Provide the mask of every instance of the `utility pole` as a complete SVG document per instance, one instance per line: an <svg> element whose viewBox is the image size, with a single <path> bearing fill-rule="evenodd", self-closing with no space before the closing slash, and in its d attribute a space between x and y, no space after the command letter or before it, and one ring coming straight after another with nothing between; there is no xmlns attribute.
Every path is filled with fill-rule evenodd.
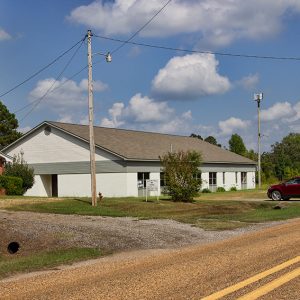
<svg viewBox="0 0 300 300"><path fill-rule="evenodd" d="M97 206L96 185L96 175L95 156L95 152L94 129L94 123L93 100L93 95L92 62L92 55L91 40L92 34L91 30L87 30L87 36L88 58L88 94L89 116L89 130L90 152L90 162L91 184L91 188L92 206Z"/></svg>
<svg viewBox="0 0 300 300"><path fill-rule="evenodd" d="M261 140L260 123L260 103L263 98L263 93L257 93L259 94L254 94L254 99L257 103L258 124L258 183L260 189L261 187Z"/></svg>

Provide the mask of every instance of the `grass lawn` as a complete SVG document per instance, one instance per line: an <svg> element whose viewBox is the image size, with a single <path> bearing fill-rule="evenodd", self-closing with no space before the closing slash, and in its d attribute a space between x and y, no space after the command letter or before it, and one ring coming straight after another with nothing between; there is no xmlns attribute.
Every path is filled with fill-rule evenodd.
<svg viewBox="0 0 300 300"><path fill-rule="evenodd" d="M0 256L0 279L18 273L28 272L45 269L53 268L63 264L67 264L82 260L92 259L101 256L101 252L97 249L87 248L73 248L75 249L54 250L47 252L42 252L23 257L13 256Z"/></svg>
<svg viewBox="0 0 300 300"><path fill-rule="evenodd" d="M300 217L300 201L292 201L276 202L266 200L265 190L253 190L251 191L243 191L203 194L192 203L176 203L166 198L162 198L157 202L155 198L151 198L146 203L144 198L106 198L96 207L91 207L91 200L87 198L58 198L22 197L0 197L0 209L5 209L15 211L27 211L45 213L86 215L97 216L126 217L133 217L141 219L171 219L209 230L221 230L234 229L256 223L271 221L283 220ZM40 251L34 254L22 257L17 255L9 256L8 255L0 256L0 278L6 277L13 274L37 270L53 268L59 265L71 263L75 261L84 260L101 256L103 253L96 249L77 249L71 249L53 250L49 252ZM283 209L273 209L278 204L282 205Z"/></svg>
<svg viewBox="0 0 300 300"><path fill-rule="evenodd" d="M57 200L29 199L23 199L17 200L12 204L5 208L16 211L27 211L47 213L88 215L99 216L124 217L134 217L142 219L172 219L177 221L191 224L209 230L220 230L237 228L245 226L249 224L269 221L284 220L297 217L300 217L300 202L296 201L285 201L281 203L284 207L283 209L273 209L278 202L270 201L266 201L265 191L253 190L254 191L231 192L204 194L192 203L179 203L171 201L167 198L161 199L157 202L155 198L147 202L141 198L106 198L96 207L92 207L88 198L65 198ZM0 207L6 200L3 198L0 202Z"/></svg>

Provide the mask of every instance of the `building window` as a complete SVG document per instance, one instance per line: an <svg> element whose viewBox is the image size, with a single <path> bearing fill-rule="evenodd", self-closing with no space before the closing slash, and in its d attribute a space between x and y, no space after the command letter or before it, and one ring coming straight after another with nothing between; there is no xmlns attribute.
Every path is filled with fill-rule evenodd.
<svg viewBox="0 0 300 300"><path fill-rule="evenodd" d="M214 192L215 190L216 192L217 184L217 173L215 172L209 172L209 189Z"/></svg>
<svg viewBox="0 0 300 300"><path fill-rule="evenodd" d="M164 172L161 172L160 175L160 186L163 187L167 186L166 177Z"/></svg>
<svg viewBox="0 0 300 300"><path fill-rule="evenodd" d="M241 172L241 188L243 189L247 189L247 172Z"/></svg>
<svg viewBox="0 0 300 300"><path fill-rule="evenodd" d="M223 184L225 187L226 182L225 184L225 174L227 173L223 172Z"/></svg>
<svg viewBox="0 0 300 300"><path fill-rule="evenodd" d="M238 184L238 172L235 172L235 180L237 186Z"/></svg>
<svg viewBox="0 0 300 300"><path fill-rule="evenodd" d="M139 189L146 188L146 180L149 179L150 179L150 173L148 172L139 172L138 174L137 172L138 186Z"/></svg>

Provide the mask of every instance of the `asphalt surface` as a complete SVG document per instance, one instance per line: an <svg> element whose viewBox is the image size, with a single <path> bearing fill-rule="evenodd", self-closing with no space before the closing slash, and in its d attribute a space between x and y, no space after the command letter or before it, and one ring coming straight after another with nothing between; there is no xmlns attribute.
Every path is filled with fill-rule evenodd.
<svg viewBox="0 0 300 300"><path fill-rule="evenodd" d="M295 258L299 257L300 249L300 218L287 223L264 229L210 244L193 246L174 250L147 250L131 252L126 252L62 269L39 273L15 279L0 281L0 299L200 299L238 283ZM221 299L236 299L287 275L295 273L300 266L298 262L267 276L225 296ZM263 295L258 299L300 299L300 277L296 274L294 278ZM247 299L257 299L252 297Z"/></svg>

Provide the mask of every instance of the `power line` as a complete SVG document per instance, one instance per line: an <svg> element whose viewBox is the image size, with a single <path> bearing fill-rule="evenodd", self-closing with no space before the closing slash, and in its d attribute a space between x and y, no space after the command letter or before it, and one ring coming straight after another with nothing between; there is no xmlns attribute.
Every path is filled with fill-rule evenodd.
<svg viewBox="0 0 300 300"><path fill-rule="evenodd" d="M70 48L57 57L52 61L48 64L33 74L23 81L13 87L0 95L0 97L2 97L8 94L16 89L30 80L35 77L43 71L50 67L52 65L69 52L74 48L80 43L82 43L85 39L85 37L76 43Z"/></svg>
<svg viewBox="0 0 300 300"><path fill-rule="evenodd" d="M67 68L70 64L81 47L84 41L84 39L82 39L80 44L79 46L68 61L64 68L62 70L51 85L42 96L34 101L35 104L34 105L31 109L20 121L21 122L34 110L35 110L37 106L41 103L41 101L45 99L45 98L49 93L53 91L52 89L55 84L61 77Z"/></svg>
<svg viewBox="0 0 300 300"><path fill-rule="evenodd" d="M236 57L245 58L264 59L277 60L289 60L300 61L300 57L289 57L271 56L253 55L234 53L217 52L211 51L206 51L196 50L177 48L165 46L157 45L142 43L126 41L120 39L112 38L104 36L94 35L95 37L120 43L129 44L146 47L154 48L158 49L175 51L189 53L210 54L212 54L222 56Z"/></svg>
<svg viewBox="0 0 300 300"><path fill-rule="evenodd" d="M77 72L70 77L68 78L56 87L51 90L48 94L53 92L59 89L63 86L68 82L70 81L79 74L86 69L87 69L88 66L86 65ZM41 99L39 98L30 103L13 112L15 114L25 109L30 106L35 105L33 104L37 102ZM97 63L96 61L95 65Z"/></svg>
<svg viewBox="0 0 300 300"><path fill-rule="evenodd" d="M137 31L127 40L122 42L122 44L112 51L111 52L112 54L116 52L121 49L124 45L128 43L139 33L147 26L151 23L156 16L162 12L165 8L172 0L168 0L151 18ZM98 37L95 35L94 35L94 36Z"/></svg>

